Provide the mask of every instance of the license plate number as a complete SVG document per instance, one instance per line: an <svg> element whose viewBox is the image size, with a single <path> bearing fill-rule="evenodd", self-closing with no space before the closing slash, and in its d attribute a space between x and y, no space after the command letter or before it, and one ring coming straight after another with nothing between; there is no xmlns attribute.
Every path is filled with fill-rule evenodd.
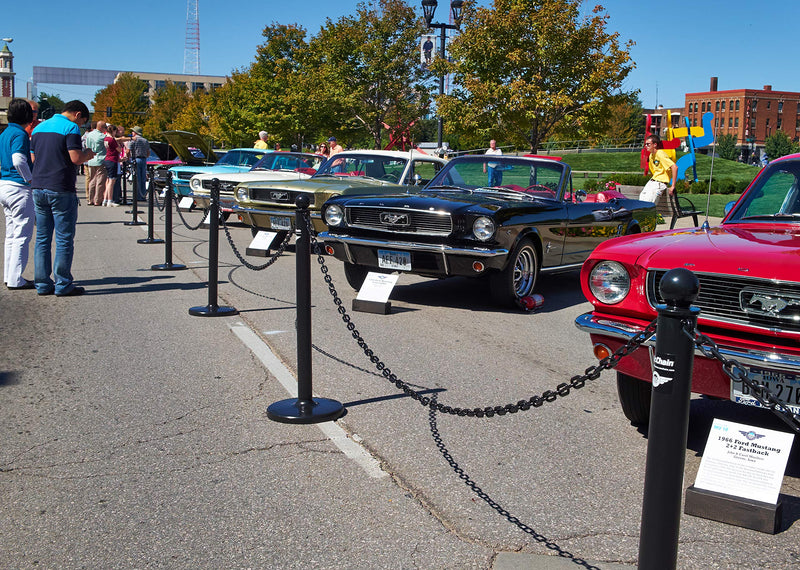
<svg viewBox="0 0 800 570"><path fill-rule="evenodd" d="M279 230L291 230L292 228L291 218L287 216L270 216L270 224L272 229Z"/></svg>
<svg viewBox="0 0 800 570"><path fill-rule="evenodd" d="M774 396L792 410L796 414L800 413L800 377L796 374L788 372L750 367L747 375L753 380L765 384ZM752 396L749 388L741 383L731 382L731 400L742 404L760 407L760 403Z"/></svg>
<svg viewBox="0 0 800 570"><path fill-rule="evenodd" d="M406 252L387 250L378 250L378 264L379 268L406 271L411 271L411 258L410 253Z"/></svg>

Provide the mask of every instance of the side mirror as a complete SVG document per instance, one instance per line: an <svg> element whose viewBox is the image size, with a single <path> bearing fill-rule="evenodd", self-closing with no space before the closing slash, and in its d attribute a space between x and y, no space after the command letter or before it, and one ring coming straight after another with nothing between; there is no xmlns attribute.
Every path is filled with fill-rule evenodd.
<svg viewBox="0 0 800 570"><path fill-rule="evenodd" d="M574 194L577 202L582 202L586 199L587 195L586 191L582 189L580 189L574 192Z"/></svg>
<svg viewBox="0 0 800 570"><path fill-rule="evenodd" d="M412 178L414 182L414 185L417 186L421 184L422 180L422 178L420 174L414 174Z"/></svg>
<svg viewBox="0 0 800 570"><path fill-rule="evenodd" d="M724 208L724 212L726 216L729 214L736 202L735 201L731 201L726 204Z"/></svg>

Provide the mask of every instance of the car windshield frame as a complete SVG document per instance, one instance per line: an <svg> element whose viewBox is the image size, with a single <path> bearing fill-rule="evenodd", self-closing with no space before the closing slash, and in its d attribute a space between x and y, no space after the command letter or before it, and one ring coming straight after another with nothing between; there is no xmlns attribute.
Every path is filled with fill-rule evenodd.
<svg viewBox="0 0 800 570"><path fill-rule="evenodd" d="M800 223L800 160L789 160L778 162L768 165L754 181L729 215L725 222L746 223Z"/></svg>
<svg viewBox="0 0 800 570"><path fill-rule="evenodd" d="M377 154L355 153L338 154L331 157L321 165L317 172L312 178L332 177L364 177L400 185L408 168L410 158Z"/></svg>
<svg viewBox="0 0 800 570"><path fill-rule="evenodd" d="M306 169L318 169L324 158L320 155L316 155L308 153L292 152L269 152L256 163L250 170L253 171L298 171L299 168ZM282 166L280 162L292 161L296 161L296 166Z"/></svg>
<svg viewBox="0 0 800 570"><path fill-rule="evenodd" d="M563 200L565 193L570 191L570 186L567 180L570 172L568 165L557 160L541 159L503 155L485 155L466 155L450 160L422 191L428 191L444 189L455 189L472 192L513 192L546 199ZM501 186L489 186L488 172L490 167L499 168L501 175Z"/></svg>

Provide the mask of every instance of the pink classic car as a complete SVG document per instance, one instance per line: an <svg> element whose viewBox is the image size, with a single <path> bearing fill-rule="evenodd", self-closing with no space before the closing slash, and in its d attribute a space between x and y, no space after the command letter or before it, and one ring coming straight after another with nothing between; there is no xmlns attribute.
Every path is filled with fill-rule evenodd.
<svg viewBox="0 0 800 570"><path fill-rule="evenodd" d="M768 385L770 391L796 414L800 413L800 153L774 160L760 172L718 227L665 231L625 236L600 243L584 264L581 273L582 290L595 309L577 318L576 327L590 333L596 355L601 358L620 347L656 317L656 305L660 303L659 282L668 269L682 267L693 271L700 281L700 291L694 305L700 308L698 329L719 345L721 355L742 363L750 377ZM625 415L634 425L648 422L652 375L650 348L656 343L654 338L618 363L616 368L619 398ZM748 405L759 405L741 382L731 382L718 361L696 352L691 391Z"/></svg>

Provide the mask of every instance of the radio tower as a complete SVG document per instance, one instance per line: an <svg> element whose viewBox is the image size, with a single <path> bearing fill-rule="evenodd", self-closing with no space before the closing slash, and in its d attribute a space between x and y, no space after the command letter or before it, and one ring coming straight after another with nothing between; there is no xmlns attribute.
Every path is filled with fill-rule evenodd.
<svg viewBox="0 0 800 570"><path fill-rule="evenodd" d="M199 75L200 71L200 36L199 27L198 0L187 0L187 13L185 43L183 74Z"/></svg>

